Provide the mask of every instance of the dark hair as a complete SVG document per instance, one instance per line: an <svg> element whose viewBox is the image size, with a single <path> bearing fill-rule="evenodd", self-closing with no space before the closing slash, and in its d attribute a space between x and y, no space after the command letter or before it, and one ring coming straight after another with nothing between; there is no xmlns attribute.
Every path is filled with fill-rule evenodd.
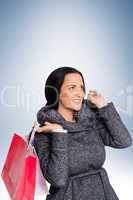
<svg viewBox="0 0 133 200"><path fill-rule="evenodd" d="M61 67L56 69L48 76L48 77L45 84L45 96L47 101L46 106L51 107L49 108L57 109L58 107L58 95L60 94L60 90L62 85L64 81L65 75L71 73L77 73L82 77L83 85L83 89L85 93L85 84L83 76L81 72L74 68L70 67Z"/></svg>

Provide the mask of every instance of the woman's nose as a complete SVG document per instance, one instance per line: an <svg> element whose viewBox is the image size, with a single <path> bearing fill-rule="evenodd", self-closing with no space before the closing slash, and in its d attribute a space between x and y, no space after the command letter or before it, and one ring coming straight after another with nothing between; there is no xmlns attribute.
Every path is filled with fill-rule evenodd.
<svg viewBox="0 0 133 200"><path fill-rule="evenodd" d="M84 95L84 93L82 89L77 89L76 91L76 95L80 97L83 97Z"/></svg>

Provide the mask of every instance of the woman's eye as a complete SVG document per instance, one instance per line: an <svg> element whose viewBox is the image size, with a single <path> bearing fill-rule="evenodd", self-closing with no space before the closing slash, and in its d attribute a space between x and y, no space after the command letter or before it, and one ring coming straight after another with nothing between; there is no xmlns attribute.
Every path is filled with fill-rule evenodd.
<svg viewBox="0 0 133 200"><path fill-rule="evenodd" d="M76 87L73 86L68 89L72 90Z"/></svg>
<svg viewBox="0 0 133 200"><path fill-rule="evenodd" d="M77 87L73 86L72 86L68 89L71 90L73 90ZM81 86L81 89L84 90L84 88L85 87Z"/></svg>
<svg viewBox="0 0 133 200"><path fill-rule="evenodd" d="M81 88L84 92L84 86L81 86Z"/></svg>

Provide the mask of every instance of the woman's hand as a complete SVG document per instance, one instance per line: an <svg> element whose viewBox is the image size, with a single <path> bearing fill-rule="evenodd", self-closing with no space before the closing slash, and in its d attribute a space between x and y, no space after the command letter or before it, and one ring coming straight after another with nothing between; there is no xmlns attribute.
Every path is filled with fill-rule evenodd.
<svg viewBox="0 0 133 200"><path fill-rule="evenodd" d="M39 133L43 132L47 133L51 133L56 129L63 129L63 127L59 124L47 122L46 123L45 121L44 126L40 127L38 127L37 132Z"/></svg>
<svg viewBox="0 0 133 200"><path fill-rule="evenodd" d="M95 90L89 90L88 97L89 101L94 104L99 108L101 108L107 105L108 103L107 102L101 93L100 93Z"/></svg>

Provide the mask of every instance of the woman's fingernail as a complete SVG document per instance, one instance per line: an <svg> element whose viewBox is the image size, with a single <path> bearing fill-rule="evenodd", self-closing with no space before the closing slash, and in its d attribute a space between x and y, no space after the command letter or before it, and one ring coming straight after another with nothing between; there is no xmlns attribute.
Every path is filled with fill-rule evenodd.
<svg viewBox="0 0 133 200"><path fill-rule="evenodd" d="M37 132L40 132L40 128L39 129L38 127Z"/></svg>

